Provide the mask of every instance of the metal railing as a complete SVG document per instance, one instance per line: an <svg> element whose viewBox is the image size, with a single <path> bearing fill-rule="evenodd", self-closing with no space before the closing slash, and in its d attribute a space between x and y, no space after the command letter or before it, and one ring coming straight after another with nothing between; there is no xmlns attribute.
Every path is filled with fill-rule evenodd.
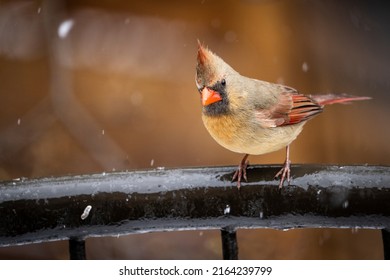
<svg viewBox="0 0 390 280"><path fill-rule="evenodd" d="M115 236L136 233L173 230L196 230L221 229L223 259L238 259L238 251L236 230L240 228L267 228L280 229L303 228L357 228L382 229L382 234L385 259L390 259L390 167L376 166L348 166L294 165L292 169L293 178L292 185L279 189L277 181L272 178L280 166L252 166L248 168L248 183L244 184L239 191L230 180L235 167L221 167L174 169L162 169L37 179L19 179L0 183L0 246L6 246L69 239L70 259L85 259L85 239L91 236Z"/></svg>

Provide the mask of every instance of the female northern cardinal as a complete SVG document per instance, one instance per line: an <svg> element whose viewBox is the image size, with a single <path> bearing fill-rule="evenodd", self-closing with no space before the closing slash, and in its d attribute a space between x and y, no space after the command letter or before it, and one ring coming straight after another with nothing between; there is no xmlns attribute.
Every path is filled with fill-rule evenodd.
<svg viewBox="0 0 390 280"><path fill-rule="evenodd" d="M247 179L246 175L247 159L248 155L258 155L276 151L286 146L286 158L283 168L276 174L275 179L281 175L279 188L281 188L285 179L290 183L290 170L289 145L298 136L307 120L322 112L324 105L339 103L347 103L351 101L371 99L368 97L356 97L344 94L340 95L330 94L309 96L298 93L295 89L283 85L266 82L242 76L215 54L206 48L198 41L198 48L196 72L196 85L201 95L202 111L202 118L205 126L213 138L222 146L234 152L245 154L236 171L232 180L237 179L237 187L240 188L242 178Z"/></svg>

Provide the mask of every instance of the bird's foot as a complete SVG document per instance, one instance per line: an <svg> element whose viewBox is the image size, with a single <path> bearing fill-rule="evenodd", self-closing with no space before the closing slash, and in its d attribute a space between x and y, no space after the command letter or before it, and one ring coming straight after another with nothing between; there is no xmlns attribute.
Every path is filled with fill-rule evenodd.
<svg viewBox="0 0 390 280"><path fill-rule="evenodd" d="M232 178L232 182L237 179L237 188L240 189L241 185L241 181L242 177L246 182L247 180L246 170L249 163L250 162L246 160L248 156L249 155L245 155L238 167Z"/></svg>
<svg viewBox="0 0 390 280"><path fill-rule="evenodd" d="M283 167L282 168L275 176L274 179L278 178L280 175L281 177L279 185L279 189L282 188L283 184L285 180L286 179L287 179L287 183L290 184L290 165L291 161L288 159L286 159L286 160Z"/></svg>

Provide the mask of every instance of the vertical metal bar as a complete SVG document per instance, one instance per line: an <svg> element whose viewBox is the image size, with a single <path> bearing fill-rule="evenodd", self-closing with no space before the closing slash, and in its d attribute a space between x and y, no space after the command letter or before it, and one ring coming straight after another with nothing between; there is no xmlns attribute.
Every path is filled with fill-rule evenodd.
<svg viewBox="0 0 390 280"><path fill-rule="evenodd" d="M384 259L386 260L390 260L390 229L383 229L381 230L382 234L383 247L384 253Z"/></svg>
<svg viewBox="0 0 390 280"><path fill-rule="evenodd" d="M83 238L77 237L71 237L69 240L69 249L70 259L73 260L85 260L86 258L85 241Z"/></svg>
<svg viewBox="0 0 390 280"><path fill-rule="evenodd" d="M237 241L236 230L233 228L222 228L221 231L222 248L223 258L225 260L237 260L238 258L238 246Z"/></svg>

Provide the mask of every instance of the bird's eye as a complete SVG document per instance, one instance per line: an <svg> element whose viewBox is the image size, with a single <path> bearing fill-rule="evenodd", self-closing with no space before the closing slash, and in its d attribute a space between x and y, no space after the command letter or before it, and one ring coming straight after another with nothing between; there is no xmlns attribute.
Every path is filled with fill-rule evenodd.
<svg viewBox="0 0 390 280"><path fill-rule="evenodd" d="M221 85L224 86L226 86L226 80L224 79L221 80Z"/></svg>

